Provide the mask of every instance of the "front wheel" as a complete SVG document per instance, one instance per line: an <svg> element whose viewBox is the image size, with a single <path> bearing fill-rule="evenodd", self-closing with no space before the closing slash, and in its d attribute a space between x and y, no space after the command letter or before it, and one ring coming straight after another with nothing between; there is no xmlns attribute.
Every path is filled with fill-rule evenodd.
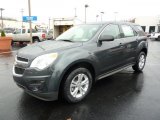
<svg viewBox="0 0 160 120"><path fill-rule="evenodd" d="M66 78L65 82L64 83L63 90L63 94L66 101L70 103L75 103L80 101L86 97L86 96L89 92L91 88L92 84L92 76L89 70L85 68L81 67L79 68L77 68L70 72L70 73Z"/></svg>
<svg viewBox="0 0 160 120"><path fill-rule="evenodd" d="M137 60L135 65L131 67L134 69L132 70L135 70L137 72L141 72L143 69L145 65L146 59L146 55L143 51L141 52L140 53Z"/></svg>

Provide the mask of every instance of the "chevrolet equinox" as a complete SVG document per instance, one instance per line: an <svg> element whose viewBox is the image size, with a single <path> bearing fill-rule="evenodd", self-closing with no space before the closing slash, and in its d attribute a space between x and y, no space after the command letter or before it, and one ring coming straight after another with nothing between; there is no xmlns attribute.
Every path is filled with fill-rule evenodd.
<svg viewBox="0 0 160 120"><path fill-rule="evenodd" d="M139 25L131 23L121 22L106 22L104 23L98 23L78 25L73 27L62 34L54 40L46 41L38 43L33 44L29 46L23 48L18 51L15 58L15 62L13 68L13 77L16 84L29 94L40 99L49 101L58 99L60 97L67 101L67 102L74 103L78 102L85 98L90 91L92 87L94 82L101 79L118 72L131 66L136 72L142 71L145 65L148 48L147 38L144 33L142 29Z"/></svg>

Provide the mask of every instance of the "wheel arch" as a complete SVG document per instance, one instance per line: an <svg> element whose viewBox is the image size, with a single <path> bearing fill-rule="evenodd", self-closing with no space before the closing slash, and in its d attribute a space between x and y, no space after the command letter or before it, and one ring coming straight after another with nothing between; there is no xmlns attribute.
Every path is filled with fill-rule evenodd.
<svg viewBox="0 0 160 120"><path fill-rule="evenodd" d="M148 52L147 48L142 48L141 51L143 51L147 56Z"/></svg>
<svg viewBox="0 0 160 120"><path fill-rule="evenodd" d="M145 52L146 56L148 53L148 44L147 40L145 41L141 41L138 46L137 53L138 56L141 51Z"/></svg>
<svg viewBox="0 0 160 120"><path fill-rule="evenodd" d="M34 39L38 39L39 42L40 40L38 36L33 36L32 39L34 42Z"/></svg>

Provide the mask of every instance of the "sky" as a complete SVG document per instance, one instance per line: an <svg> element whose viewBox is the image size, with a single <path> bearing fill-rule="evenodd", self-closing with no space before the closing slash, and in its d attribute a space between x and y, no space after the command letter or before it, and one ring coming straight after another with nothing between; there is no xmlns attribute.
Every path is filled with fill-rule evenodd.
<svg viewBox="0 0 160 120"><path fill-rule="evenodd" d="M56 18L70 18L75 16L75 7L78 20L84 21L85 11L85 4L87 4L90 6L86 9L87 17L87 22L95 22L96 20L96 15L99 15L98 20L99 21L101 21L101 13L99 12L104 12L103 17L102 16L103 21L108 21L115 20L115 15L117 20L126 20L140 16L159 16L160 14L160 0L31 0L31 15L33 16L37 16L38 20L37 22L42 22L47 23L50 17L51 19ZM20 20L21 20L21 12L20 12L23 7L24 11L23 15L28 17L28 0L4 0L0 0L0 8L4 8L5 9L3 12L3 16L8 17L14 18ZM117 12L117 14L114 13Z"/></svg>

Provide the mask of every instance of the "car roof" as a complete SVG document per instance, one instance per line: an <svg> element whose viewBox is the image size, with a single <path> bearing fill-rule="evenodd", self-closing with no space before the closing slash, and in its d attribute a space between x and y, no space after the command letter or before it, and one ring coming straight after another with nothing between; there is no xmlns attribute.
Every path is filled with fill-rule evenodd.
<svg viewBox="0 0 160 120"><path fill-rule="evenodd" d="M123 24L136 26L139 24L128 22L117 22L111 21L109 22L99 22L87 23L88 24L102 25L113 24Z"/></svg>

